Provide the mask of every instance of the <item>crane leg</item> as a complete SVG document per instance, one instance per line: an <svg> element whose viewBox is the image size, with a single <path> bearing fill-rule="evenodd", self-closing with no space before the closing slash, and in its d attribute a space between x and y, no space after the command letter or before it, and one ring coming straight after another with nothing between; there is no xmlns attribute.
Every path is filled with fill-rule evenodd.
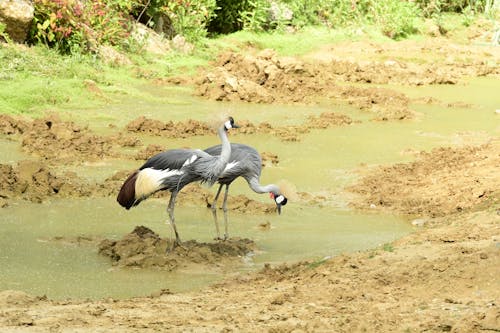
<svg viewBox="0 0 500 333"><path fill-rule="evenodd" d="M220 233L219 226L217 218L217 201L220 194L222 188L222 184L221 183L215 197L211 206L211 208L214 220L217 235L216 240L220 240Z"/></svg>
<svg viewBox="0 0 500 333"><path fill-rule="evenodd" d="M227 209L227 200L228 196L229 184L226 184L224 199L222 207L224 214L224 228L225 226L224 240L227 240L229 236L228 229Z"/></svg>
<svg viewBox="0 0 500 333"><path fill-rule="evenodd" d="M175 240L173 244L172 249L176 247L181 245L181 241L177 230L175 224L174 209L176 198L176 197L178 193L179 192L175 191L171 193L170 200L167 209L168 215L169 213L169 218L170 224L174 232L175 236Z"/></svg>

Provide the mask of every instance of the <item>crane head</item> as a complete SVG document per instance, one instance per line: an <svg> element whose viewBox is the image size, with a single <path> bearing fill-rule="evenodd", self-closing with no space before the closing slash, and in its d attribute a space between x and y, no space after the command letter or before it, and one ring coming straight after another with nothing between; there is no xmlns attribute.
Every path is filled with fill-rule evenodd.
<svg viewBox="0 0 500 333"><path fill-rule="evenodd" d="M281 214L281 207L287 204L287 199L284 195L277 193L270 192L270 197L276 202L278 214Z"/></svg>
<svg viewBox="0 0 500 333"><path fill-rule="evenodd" d="M232 128L239 128L239 126L235 124L233 117L229 117L227 121L224 124L224 129L227 131Z"/></svg>

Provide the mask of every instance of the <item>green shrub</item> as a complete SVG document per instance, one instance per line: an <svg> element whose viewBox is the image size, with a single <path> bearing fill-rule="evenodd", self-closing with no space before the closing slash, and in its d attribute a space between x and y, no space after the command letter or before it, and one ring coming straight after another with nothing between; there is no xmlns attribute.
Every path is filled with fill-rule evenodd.
<svg viewBox="0 0 500 333"><path fill-rule="evenodd" d="M131 28L129 18L122 10L129 0L114 1L94 0L90 1L68 0L34 0L35 11L29 39L33 43L38 42L57 49L64 53L69 53L73 51L95 51L98 45L105 44L120 45L129 37Z"/></svg>
<svg viewBox="0 0 500 333"><path fill-rule="evenodd" d="M384 34L391 38L398 38L405 37L416 32L417 30L415 22L420 15L420 11L414 3L410 2L390 0L382 0L378 1L373 1L373 5L369 10L368 14L372 16L370 21L378 26Z"/></svg>
<svg viewBox="0 0 500 333"><path fill-rule="evenodd" d="M469 10L476 12L484 12L486 5L488 1L486 0L415 0L415 4L416 4L423 10L423 14L427 17L432 17L433 14L444 12L464 13L464 11Z"/></svg>
<svg viewBox="0 0 500 333"><path fill-rule="evenodd" d="M0 22L0 41L5 40L3 41L10 42L11 40L9 36L6 31L6 26L5 24Z"/></svg>
<svg viewBox="0 0 500 333"><path fill-rule="evenodd" d="M251 0L234 1L230 0L217 0L213 18L210 21L208 25L208 31L212 34L226 34L241 30L243 29L243 22L241 14L246 13L245 15L250 15L250 12L258 9L254 6L252 6Z"/></svg>
<svg viewBox="0 0 500 333"><path fill-rule="evenodd" d="M174 29L177 33L182 35L189 41L194 42L206 36L207 34L207 26L211 18L215 15L214 11L216 7L216 0L197 0L199 1L183 0L172 1L164 0L158 0L158 4L162 5L154 9L168 16L173 24Z"/></svg>

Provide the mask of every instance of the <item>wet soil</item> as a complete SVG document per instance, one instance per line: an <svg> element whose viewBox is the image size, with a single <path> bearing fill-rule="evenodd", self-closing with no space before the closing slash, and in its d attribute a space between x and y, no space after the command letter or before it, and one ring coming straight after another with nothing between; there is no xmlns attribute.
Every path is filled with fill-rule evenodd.
<svg viewBox="0 0 500 333"><path fill-rule="evenodd" d="M216 67L212 69L197 81L197 94L213 100L222 101L239 101L263 103L300 103L307 104L314 103L320 98L344 100L360 109L369 111L375 114L374 118L383 120L392 119L408 119L413 117L412 111L408 108L409 100L405 95L385 88L365 88L353 86L343 86L336 84L338 80L337 68L329 64L317 63L311 63L288 57L278 57L273 50L265 50L254 56L229 53L220 56ZM348 64L343 64L343 68L350 68Z"/></svg>
<svg viewBox="0 0 500 333"><path fill-rule="evenodd" d="M354 207L364 209L386 209L411 215L437 217L451 214L476 207L482 207L486 204L493 205L499 205L500 191L500 177L498 173L500 164L500 140L493 139L487 144L476 146L468 146L461 148L438 147L430 152L420 152L416 161L411 163L403 163L375 168L369 171L360 169L361 174L366 174L358 183L347 189L358 194L358 200L354 199L351 203Z"/></svg>
<svg viewBox="0 0 500 333"><path fill-rule="evenodd" d="M0 115L0 133L12 136L17 134L23 151L27 152L35 157L45 161L50 164L57 163L76 163L86 161L93 161L101 159L105 157L116 157L120 156L116 151L116 147L133 147L140 146L141 142L136 138L128 136L122 133L107 137L98 135L93 133L87 127L78 125L73 122L61 120L57 114L50 114L42 118L33 120L28 120L5 115Z"/></svg>
<svg viewBox="0 0 500 333"><path fill-rule="evenodd" d="M224 241L209 243L200 243L194 240L184 241L181 246L173 248L173 243L171 239L163 239L157 234L149 228L142 226L138 226L133 231L117 241L106 239L99 244L99 253L110 258L114 265L121 267L146 268L159 268L167 270L173 270L185 267L190 264L200 264L211 267L215 265L219 267L228 265L228 261L234 265L242 261L242 257L251 254L256 248L256 244L252 241L248 239L244 239L232 238Z"/></svg>
<svg viewBox="0 0 500 333"><path fill-rule="evenodd" d="M382 209L412 216L416 231L402 239L372 250L309 262L265 268L257 273L236 275L219 284L194 292L179 294L160 292L152 296L121 300L106 299L98 301L78 300L53 301L16 291L0 291L0 330L10 332L151 332L155 331L294 332L500 332L500 272L499 141L493 137L488 144L478 145L464 137L464 144L458 148L441 147L428 152L409 152L416 155L415 162L359 168L360 180L345 191L354 195L351 205L363 209ZM389 83L405 85L458 84L466 76L499 75L500 50L494 48L455 44L442 37L421 42L411 41L396 43L354 42L330 46L302 58L281 57L269 50L244 54L226 53L196 81L198 94L214 100L244 101L262 103L316 103L318 96L349 102L360 109L373 112L373 119L393 121L412 118L414 114L409 108L410 98L391 89L350 85L354 83ZM63 141L62 151L73 142L87 142L96 150L78 149L68 150L84 159L111 156L116 142L97 137L85 128L56 121L49 127L45 121L14 121L3 115L0 119L0 131L26 144L26 151L36 152L41 161L0 166L0 196L7 204L11 197L40 198L55 195L86 195L76 182L77 176L54 174L48 167L47 156L54 156L49 146ZM232 240L227 243L187 243L186 249L175 250L173 259L166 255L167 241L142 227L120 240L103 240L100 244L101 252L122 267L160 266L167 268L200 262L212 265L238 258L254 247L245 240ZM351 124L351 119L328 114L293 128L274 128L269 124L247 124L241 130L274 133L288 141L299 140L309 129ZM164 135L171 130L162 122L141 118L122 131ZM108 182L118 187L128 174L128 169L95 186L95 192L113 195ZM230 209L256 211L266 210L243 197L229 200ZM212 196L201 187L180 193L190 195L206 205ZM204 123L188 122L194 126L189 135L202 135ZM276 152L267 152L264 163L280 163ZM149 146L138 156L140 160L163 147ZM298 196L313 204L319 198L309 193L298 192ZM34 143L29 131L35 131L46 144Z"/></svg>

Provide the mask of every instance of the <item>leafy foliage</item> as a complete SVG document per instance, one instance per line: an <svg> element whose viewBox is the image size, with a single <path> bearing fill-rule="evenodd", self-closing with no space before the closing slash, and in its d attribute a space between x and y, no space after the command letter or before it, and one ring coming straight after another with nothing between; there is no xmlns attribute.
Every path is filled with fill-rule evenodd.
<svg viewBox="0 0 500 333"><path fill-rule="evenodd" d="M69 53L73 51L94 51L97 46L103 44L120 45L129 37L131 28L128 18L122 10L126 3L118 0L112 1L96 0L90 1L68 0L34 0L35 14L30 33L30 41L44 44L50 47L54 47L65 53Z"/></svg>
<svg viewBox="0 0 500 333"><path fill-rule="evenodd" d="M482 12L485 10L488 0L415 0L415 4L419 6L423 12L426 17L432 17L432 15L444 12L464 13L471 10L477 12Z"/></svg>

